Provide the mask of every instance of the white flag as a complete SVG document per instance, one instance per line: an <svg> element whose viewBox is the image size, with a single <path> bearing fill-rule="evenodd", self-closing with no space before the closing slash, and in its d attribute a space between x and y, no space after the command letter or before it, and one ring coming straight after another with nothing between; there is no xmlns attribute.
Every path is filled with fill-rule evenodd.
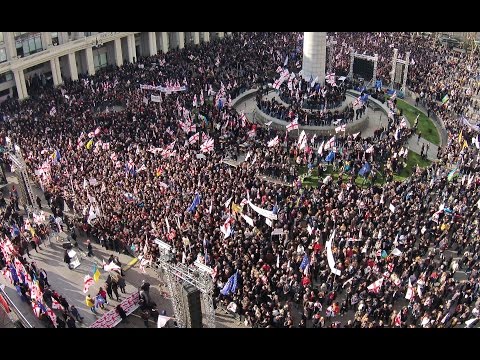
<svg viewBox="0 0 480 360"><path fill-rule="evenodd" d="M166 227L167 225L167 231L170 232L170 227L168 219L168 217L165 217Z"/></svg>
<svg viewBox="0 0 480 360"><path fill-rule="evenodd" d="M244 219L250 226L254 226L254 224L253 219L248 216L244 214L241 214L241 215Z"/></svg>

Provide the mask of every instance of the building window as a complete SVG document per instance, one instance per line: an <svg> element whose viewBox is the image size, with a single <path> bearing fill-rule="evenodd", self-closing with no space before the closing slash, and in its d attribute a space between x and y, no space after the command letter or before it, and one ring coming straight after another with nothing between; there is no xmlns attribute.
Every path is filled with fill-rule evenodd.
<svg viewBox="0 0 480 360"><path fill-rule="evenodd" d="M0 44L3 44L4 42L4 37L3 32L0 32Z"/></svg>
<svg viewBox="0 0 480 360"><path fill-rule="evenodd" d="M59 45L58 32L51 32L52 44L54 46Z"/></svg>
<svg viewBox="0 0 480 360"><path fill-rule="evenodd" d="M100 53L94 54L94 65L95 69L97 69L105 67L108 65L107 58L107 54L106 52L104 53Z"/></svg>
<svg viewBox="0 0 480 360"><path fill-rule="evenodd" d="M6 49L4 48L0 48L0 63L5 62L7 60Z"/></svg>
<svg viewBox="0 0 480 360"><path fill-rule="evenodd" d="M21 57L31 55L43 50L42 42L41 37L41 33L33 33L32 35L26 36L22 36L16 40L16 44L17 56Z"/></svg>
<svg viewBox="0 0 480 360"><path fill-rule="evenodd" d="M0 84L4 83L13 79L13 75L12 72L8 72L6 73L0 74Z"/></svg>

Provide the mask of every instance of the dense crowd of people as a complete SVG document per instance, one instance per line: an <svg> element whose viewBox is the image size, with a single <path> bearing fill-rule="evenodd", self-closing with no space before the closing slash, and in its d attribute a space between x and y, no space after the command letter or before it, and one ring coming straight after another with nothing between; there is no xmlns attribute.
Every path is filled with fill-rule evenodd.
<svg viewBox="0 0 480 360"><path fill-rule="evenodd" d="M31 173L46 192L80 214L77 224L93 237L156 261L159 251L153 240L157 237L172 245L176 261L191 264L198 259L214 269L215 302L235 309L249 327L453 327L479 316L478 207L479 193L477 132L471 127L464 125L457 119L472 103L479 86L469 81L478 74L479 56L455 53L429 39L406 33L331 33L337 42L334 70L338 76L349 67L349 48L379 54L378 77L388 79L393 46L403 55L409 49L415 62L410 68L408 86L444 122L450 137L439 153L439 160L426 169L417 168L409 179L402 182L392 181L406 159L405 142L414 131L402 125L403 118L392 100L389 125L369 138L339 133L333 139L317 137L301 146L284 132L250 123L228 103L244 90L262 86L278 77L275 70L288 56L290 71L297 67L301 54L302 33L234 33L232 37L144 58L118 68L111 67L56 88L41 86L23 103L11 98L0 105L2 145L18 144ZM323 168L325 158L349 177L325 177L315 187L304 187L299 179L300 166ZM354 181L369 163L372 175L381 170L387 174L385 185L360 186ZM227 151L238 154L244 145L247 159L235 167L222 162ZM187 90L169 93L140 89L140 85L185 86ZM283 178L291 187L262 179L261 174ZM305 119L296 103L288 119ZM199 148L211 139L214 145L198 157ZM441 102L447 92L451 96L446 105ZM283 229L283 234L271 235L273 229ZM266 145L278 136L277 145ZM326 112L329 119L337 119L336 115ZM457 261L447 250L455 250ZM227 286L234 275L235 286ZM159 101L151 101L152 94L159 97Z"/></svg>

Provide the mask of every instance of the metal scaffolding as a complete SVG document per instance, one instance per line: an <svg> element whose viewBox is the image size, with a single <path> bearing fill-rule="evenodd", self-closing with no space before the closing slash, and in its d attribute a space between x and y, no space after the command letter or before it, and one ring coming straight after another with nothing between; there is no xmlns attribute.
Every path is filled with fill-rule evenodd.
<svg viewBox="0 0 480 360"><path fill-rule="evenodd" d="M356 53L353 49L351 49L350 54L350 70L348 76L349 78L353 78L354 75L353 66L355 59L356 58L357 58L373 62L373 71L372 78L369 82L370 86L375 86L378 61L378 55L374 53L374 56L371 56L363 54Z"/></svg>
<svg viewBox="0 0 480 360"><path fill-rule="evenodd" d="M202 294L202 301L204 308L206 321L205 322L206 327L211 328L215 328L215 311L213 301L213 280L209 272L205 271L198 267L186 266L185 264L172 262L172 254L169 249L169 245L157 239L154 241L159 245L160 251L160 255L157 261L157 270L161 270L161 272L165 277L172 300L172 304L178 326L182 328L186 327L189 322L189 317L188 304L185 303L183 293L183 285L185 282L197 288Z"/></svg>
<svg viewBox="0 0 480 360"><path fill-rule="evenodd" d="M16 145L14 148L7 152L10 160L15 167L15 176L17 177L20 193L20 197L24 202L26 210L29 208L35 210L37 207L31 186L27 171L27 168L20 150Z"/></svg>
<svg viewBox="0 0 480 360"><path fill-rule="evenodd" d="M394 53L392 58L392 62L391 83L390 85L393 90L395 87L395 83L396 67L397 63L404 64L405 66L403 70L401 88L400 90L405 94L406 88L406 83L408 74L408 70L410 63L410 51L407 51L405 55L405 60L398 59L398 49L394 48Z"/></svg>

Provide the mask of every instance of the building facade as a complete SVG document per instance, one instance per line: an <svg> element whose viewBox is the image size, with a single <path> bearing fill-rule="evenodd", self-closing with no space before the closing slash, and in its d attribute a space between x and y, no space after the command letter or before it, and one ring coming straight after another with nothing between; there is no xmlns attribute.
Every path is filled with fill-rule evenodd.
<svg viewBox="0 0 480 360"><path fill-rule="evenodd" d="M28 88L31 81L52 82L54 86L60 85L67 79L78 80L78 74L88 74L93 75L97 70L110 65L120 66L124 63L134 62L137 57L154 55L160 52L165 53L172 49L181 48L188 44L197 44L226 36L231 36L232 33L220 32L0 32L0 102L4 100L9 96L22 100L28 97Z"/></svg>

